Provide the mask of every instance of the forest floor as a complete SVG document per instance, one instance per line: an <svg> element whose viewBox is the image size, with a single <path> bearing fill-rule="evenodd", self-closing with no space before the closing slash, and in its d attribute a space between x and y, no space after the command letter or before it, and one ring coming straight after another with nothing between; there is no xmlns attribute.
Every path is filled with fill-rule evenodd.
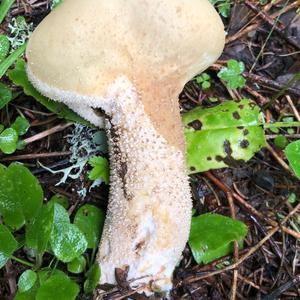
<svg viewBox="0 0 300 300"><path fill-rule="evenodd" d="M174 275L174 287L171 294L174 299L193 299L197 300L212 299L300 299L300 264L299 260L300 216L293 210L300 195L299 181L286 163L284 152L273 141L279 134L285 136L289 142L300 139L300 130L289 131L280 128L279 132L266 131L268 146L259 151L251 160L235 168L226 168L193 175L191 181L194 205L198 213L214 212L236 218L247 224L249 230L242 250L236 249L235 254L224 257L206 265L196 265L188 245L184 251L183 258ZM187 111L197 106L211 107L209 97L214 96L220 100L250 98L258 104L268 122L279 121L286 117L292 117L296 121L300 121L300 81L294 76L300 73L300 15L296 12L300 5L300 1L271 1L264 5L259 5L257 1L246 1L233 2L229 17L223 19L227 33L225 50L218 61L206 71L212 77L213 85L209 90L204 90L194 81L188 82L180 96L180 103L183 111ZM49 168L64 168L69 166L70 149L65 137L74 131L74 125L64 126L65 121L57 117L33 99L21 93L8 107L0 112L0 124L6 124L21 111L32 124L25 137L33 137L41 133L38 139L28 143L25 149L10 155L0 154L0 162L7 165L13 161L24 162L40 181L47 196L57 193L67 196L73 209L85 203L91 203L105 209L107 205L108 193L108 186L103 184L95 188L85 197L80 197L76 191L83 188L88 189L91 183L85 179L88 170L84 168L82 175L59 186L55 186L61 177L57 174L53 175L43 168L40 163ZM12 18L21 15L35 27L50 11L50 1L38 0L34 1L20 0L14 6L1 27L1 31L5 33ZM247 81L243 89L231 90L217 78L217 73L231 58L245 63L246 70L243 74ZM11 282L16 282L24 267L13 261L6 269L0 271L0 300L12 299ZM130 299L148 299L146 296L135 294L128 288L121 287L112 293L108 292L104 299ZM281 229L280 220L291 214L285 225L287 230ZM291 202L291 194L296 195L296 200ZM21 90L11 85L15 91Z"/></svg>

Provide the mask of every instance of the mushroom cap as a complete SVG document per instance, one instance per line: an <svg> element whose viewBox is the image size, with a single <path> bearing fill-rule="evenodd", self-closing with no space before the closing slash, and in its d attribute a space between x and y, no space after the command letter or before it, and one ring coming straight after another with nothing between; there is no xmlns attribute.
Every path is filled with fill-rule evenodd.
<svg viewBox="0 0 300 300"><path fill-rule="evenodd" d="M27 49L26 56L28 61L27 70L29 77L37 89L50 98L80 107L86 105L96 107L98 98L107 96L108 87L120 76L125 76L137 89L146 111L154 125L163 136L172 144L180 147L182 136L177 98L184 84L196 74L204 70L218 58L224 46L224 34L223 25L220 18L208 0L65 0L62 4L49 14L38 26L31 37ZM95 123L95 116L84 115L84 117Z"/></svg>

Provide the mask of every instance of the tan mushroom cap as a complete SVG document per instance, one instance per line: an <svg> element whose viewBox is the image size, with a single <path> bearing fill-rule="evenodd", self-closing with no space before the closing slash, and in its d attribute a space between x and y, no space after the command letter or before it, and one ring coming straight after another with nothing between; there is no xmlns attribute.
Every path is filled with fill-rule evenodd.
<svg viewBox="0 0 300 300"><path fill-rule="evenodd" d="M178 96L185 82L212 64L220 54L224 45L224 30L220 18L208 0L81 0L64 0L64 2L42 21L33 34L27 47L28 73L31 80L41 92L50 98L70 103L84 101L83 96L91 97L90 106L96 106L97 98L106 96L108 87L120 76L126 76L135 86L140 95L146 111L157 130L169 143L182 149L183 139L178 104ZM87 119L94 121L92 116L82 115Z"/></svg>

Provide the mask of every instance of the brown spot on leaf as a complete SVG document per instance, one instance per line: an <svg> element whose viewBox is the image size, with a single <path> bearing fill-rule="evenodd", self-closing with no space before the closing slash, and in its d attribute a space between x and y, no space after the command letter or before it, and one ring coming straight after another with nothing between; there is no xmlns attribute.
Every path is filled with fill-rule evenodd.
<svg viewBox="0 0 300 300"><path fill-rule="evenodd" d="M193 166L191 166L190 169L191 171L195 171L197 169Z"/></svg>
<svg viewBox="0 0 300 300"><path fill-rule="evenodd" d="M244 104L243 106L242 104L238 106L241 110L242 109L244 108Z"/></svg>
<svg viewBox="0 0 300 300"><path fill-rule="evenodd" d="M244 149L246 149L249 145L249 141L247 140L242 140L240 143L240 147Z"/></svg>
<svg viewBox="0 0 300 300"><path fill-rule="evenodd" d="M207 160L210 161L213 159L209 156L208 158L207 156Z"/></svg>
<svg viewBox="0 0 300 300"><path fill-rule="evenodd" d="M236 111L235 113L234 111L232 115L234 119L239 120L241 118L239 113Z"/></svg>
<svg viewBox="0 0 300 300"><path fill-rule="evenodd" d="M202 124L199 120L195 120L189 123L188 124L189 127L191 127L196 130L201 130L202 126Z"/></svg>
<svg viewBox="0 0 300 300"><path fill-rule="evenodd" d="M244 137L245 136L249 134L249 132L246 128L243 132Z"/></svg>
<svg viewBox="0 0 300 300"><path fill-rule="evenodd" d="M215 160L219 162L223 161L223 160L222 156L218 155L216 157L215 155Z"/></svg>

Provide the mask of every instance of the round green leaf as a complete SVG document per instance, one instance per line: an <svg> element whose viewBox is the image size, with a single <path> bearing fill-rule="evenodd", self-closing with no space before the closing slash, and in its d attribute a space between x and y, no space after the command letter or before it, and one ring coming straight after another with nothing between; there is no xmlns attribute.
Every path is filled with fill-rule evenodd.
<svg viewBox="0 0 300 300"><path fill-rule="evenodd" d="M0 170L0 215L2 215L6 224L16 229L21 228L25 221L34 218L38 211L43 201L43 192L38 181L31 173L28 169L20 164L14 163L7 168L1 167Z"/></svg>
<svg viewBox="0 0 300 300"><path fill-rule="evenodd" d="M29 129L30 125L28 121L25 117L22 117L18 116L14 123L11 126L11 128L15 129L15 130L18 134L20 136L24 135L27 131Z"/></svg>
<svg viewBox="0 0 300 300"><path fill-rule="evenodd" d="M53 251L56 257L60 260L64 262L69 262L82 254L86 250L87 246L87 242L85 237L81 230L75 225L69 223L69 217L67 212L59 203L54 203L54 222L52 231L50 237L50 244Z"/></svg>
<svg viewBox="0 0 300 300"><path fill-rule="evenodd" d="M78 274L83 272L86 266L86 260L83 256L79 256L67 264L67 268L69 272L73 273Z"/></svg>
<svg viewBox="0 0 300 300"><path fill-rule="evenodd" d="M74 219L74 223L84 234L86 238L88 244L87 248L96 248L98 245L102 231L105 218L105 213L98 208L92 205L86 204L79 209L76 214Z"/></svg>
<svg viewBox="0 0 300 300"><path fill-rule="evenodd" d="M34 271L30 270L26 270L26 271L22 273L19 279L18 284L18 289L20 293L23 293L31 289L34 285L37 279L37 275Z"/></svg>
<svg viewBox="0 0 300 300"><path fill-rule="evenodd" d="M282 135L278 135L274 140L275 145L280 148L283 149L287 146L288 142L288 141L286 137Z"/></svg>
<svg viewBox="0 0 300 300"><path fill-rule="evenodd" d="M43 201L43 191L39 182L37 178L31 173L29 169L22 165L18 163L12 163L7 169L6 174L9 180L13 183L14 188L11 197L20 203L26 221L35 217L41 206Z"/></svg>
<svg viewBox="0 0 300 300"><path fill-rule="evenodd" d="M69 277L62 273L60 273L52 276L43 283L38 289L36 296L36 300L48 300L52 299L59 300L75 300L79 292L79 286L69 278Z"/></svg>
<svg viewBox="0 0 300 300"><path fill-rule="evenodd" d="M18 245L17 242L6 226L0 224L0 268L2 268L10 258L13 253L17 248Z"/></svg>
<svg viewBox="0 0 300 300"><path fill-rule="evenodd" d="M247 233L247 229L246 225L239 221L231 219L231 218L216 214L207 213L194 218L193 216L192 221L189 242L193 255L197 263L208 263L233 251L233 241L237 241L241 247L243 239Z"/></svg>
<svg viewBox="0 0 300 300"><path fill-rule="evenodd" d="M298 178L300 179L300 140L297 140L297 141L290 143L285 149L285 154L288 160L291 167Z"/></svg>
<svg viewBox="0 0 300 300"><path fill-rule="evenodd" d="M8 154L14 153L17 147L18 135L16 131L12 128L6 128L0 135L0 149L3 153Z"/></svg>
<svg viewBox="0 0 300 300"><path fill-rule="evenodd" d="M63 224L55 224L50 237L50 243L53 251L56 257L60 260L64 262L70 262L75 258L79 256L86 250L87 246L87 242L84 235L76 226L72 224L65 223Z"/></svg>
<svg viewBox="0 0 300 300"><path fill-rule="evenodd" d="M89 270L86 275L87 278L85 282L84 283L84 291L86 294L90 293L95 289L99 282L100 281L101 271L100 267L98 263L96 263L92 265L92 266Z"/></svg>

